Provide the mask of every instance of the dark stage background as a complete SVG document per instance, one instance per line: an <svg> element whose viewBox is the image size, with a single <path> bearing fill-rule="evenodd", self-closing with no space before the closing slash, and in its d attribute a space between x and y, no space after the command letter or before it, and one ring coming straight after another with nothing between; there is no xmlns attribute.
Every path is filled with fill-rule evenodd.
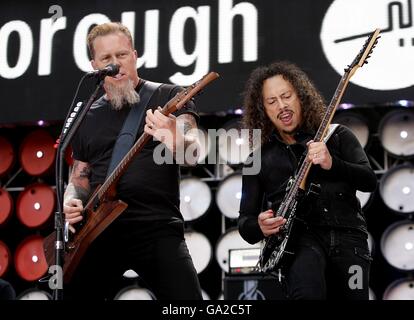
<svg viewBox="0 0 414 320"><path fill-rule="evenodd" d="M210 1L52 1L2 1L1 8L0 25L2 29L0 41L0 88L3 100L0 109L0 124L39 120L62 120L67 111L78 81L83 72L89 67L86 52L86 33L93 24L107 19L126 22L134 32L136 47L140 56L144 55L145 64L138 69L143 78L187 85L193 83L210 70L221 74L221 79L198 99L200 112L209 113L230 109L242 105L240 96L246 79L253 68L280 59L291 60L306 70L327 99L331 97L346 65L352 62L366 38L360 36L379 28L384 30L378 47L370 62L361 73L370 79L363 80L357 85L351 83L342 101L356 104L367 103L380 103L413 98L413 78L406 75L413 70L412 28L409 34L411 0L398 2L399 6L390 6L390 1L379 1L369 0L359 1L296 0L290 1L242 1L220 0ZM52 5L60 5L64 16L55 23L55 33L51 25L52 13L47 12ZM338 40L353 36L358 38L334 43Z"/></svg>

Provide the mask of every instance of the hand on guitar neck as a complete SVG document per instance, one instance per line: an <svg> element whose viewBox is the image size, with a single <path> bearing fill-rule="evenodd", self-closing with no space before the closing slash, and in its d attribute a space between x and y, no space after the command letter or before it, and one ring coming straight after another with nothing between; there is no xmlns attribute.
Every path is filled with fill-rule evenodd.
<svg viewBox="0 0 414 320"><path fill-rule="evenodd" d="M326 170L330 170L332 166L332 158L329 151L324 142L315 142L311 140L307 143L308 149L308 156L307 154L308 159L312 164L316 165L316 164L320 165L322 169Z"/></svg>

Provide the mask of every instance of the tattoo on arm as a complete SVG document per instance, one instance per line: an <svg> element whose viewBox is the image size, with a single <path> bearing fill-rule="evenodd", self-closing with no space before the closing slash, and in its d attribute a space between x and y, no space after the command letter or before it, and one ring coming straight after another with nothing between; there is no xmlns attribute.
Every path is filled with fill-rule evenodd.
<svg viewBox="0 0 414 320"><path fill-rule="evenodd" d="M66 201L73 198L80 199L84 202L88 199L90 192L90 185L89 181L90 173L90 167L88 163L75 160L73 165L71 174L69 179L69 183L66 189L64 197Z"/></svg>
<svg viewBox="0 0 414 320"><path fill-rule="evenodd" d="M194 126L194 124L189 121L185 121L184 124L184 135L186 135L190 129L191 130Z"/></svg>
<svg viewBox="0 0 414 320"><path fill-rule="evenodd" d="M184 156L180 158L184 158L184 164L189 165L195 165L198 159L200 151L200 144L198 136L197 131L191 129L197 129L196 121L193 115L189 114L183 114L177 117L178 127L183 129L184 137L184 146L181 150L181 152L184 151ZM192 152L188 153L186 151L190 146ZM176 149L174 151L174 158L177 159ZM188 156L191 154L191 157Z"/></svg>
<svg viewBox="0 0 414 320"><path fill-rule="evenodd" d="M89 180L90 173L90 169L89 166L85 166L80 172L79 177L82 178L87 178Z"/></svg>
<svg viewBox="0 0 414 320"><path fill-rule="evenodd" d="M90 190L79 186L75 186L73 183L69 183L67 187L65 192L64 197L66 201L70 199L79 199L84 203L88 200L90 192Z"/></svg>

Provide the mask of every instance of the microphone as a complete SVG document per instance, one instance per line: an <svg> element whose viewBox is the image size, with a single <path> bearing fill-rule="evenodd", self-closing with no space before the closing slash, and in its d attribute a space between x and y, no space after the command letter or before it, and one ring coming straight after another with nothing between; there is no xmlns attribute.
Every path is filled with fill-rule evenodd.
<svg viewBox="0 0 414 320"><path fill-rule="evenodd" d="M119 72L119 65L115 64L110 64L108 65L102 69L92 71L87 73L87 77L94 77L102 79L103 78L107 76L114 76L118 74Z"/></svg>

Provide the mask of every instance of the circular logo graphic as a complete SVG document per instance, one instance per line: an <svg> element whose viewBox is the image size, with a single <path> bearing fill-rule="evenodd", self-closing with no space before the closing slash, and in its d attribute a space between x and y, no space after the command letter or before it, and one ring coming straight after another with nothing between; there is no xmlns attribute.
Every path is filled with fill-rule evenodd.
<svg viewBox="0 0 414 320"><path fill-rule="evenodd" d="M327 59L331 65L341 76L344 72L344 68L351 64L362 48L369 35L377 28L381 29L380 38L377 45L374 49L372 55L362 69L356 72L350 81L355 84L369 89L380 90L393 90L406 88L414 85L414 79L412 72L414 65L414 28L413 21L414 11L411 0L394 1L388 0L335 0L326 12L322 26L320 36L323 50Z"/></svg>

